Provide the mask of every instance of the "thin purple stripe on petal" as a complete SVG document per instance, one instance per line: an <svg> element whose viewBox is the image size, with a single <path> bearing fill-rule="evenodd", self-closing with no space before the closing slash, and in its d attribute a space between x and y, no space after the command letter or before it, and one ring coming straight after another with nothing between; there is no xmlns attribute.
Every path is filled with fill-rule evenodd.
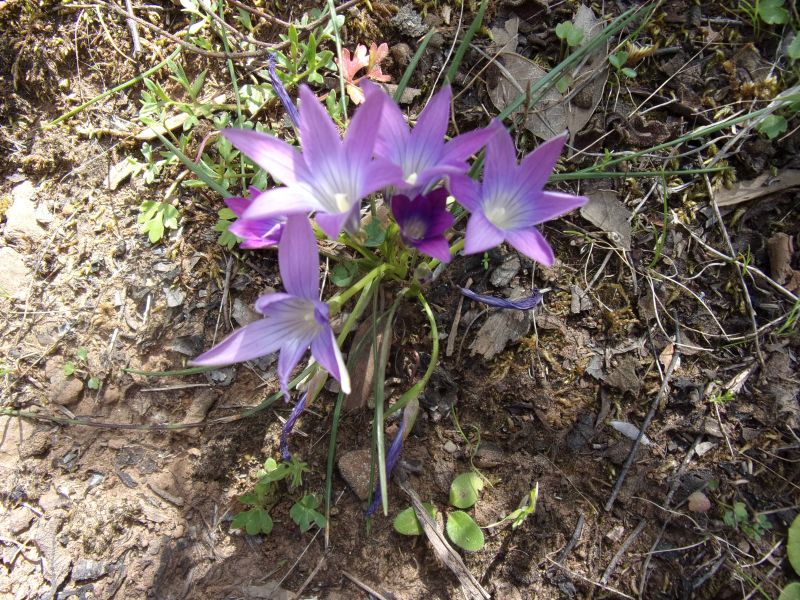
<svg viewBox="0 0 800 600"><path fill-rule="evenodd" d="M531 297L516 300L502 299L491 296L478 294L466 288L459 288L462 294L472 300L486 304L498 308L522 310L529 310L536 307L543 300L543 295L539 290L535 290Z"/></svg>

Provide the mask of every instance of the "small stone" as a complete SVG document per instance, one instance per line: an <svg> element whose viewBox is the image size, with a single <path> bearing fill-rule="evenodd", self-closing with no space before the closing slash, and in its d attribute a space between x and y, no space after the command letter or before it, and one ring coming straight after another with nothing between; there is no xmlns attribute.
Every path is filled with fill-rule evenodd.
<svg viewBox="0 0 800 600"><path fill-rule="evenodd" d="M342 477L358 497L362 500L367 500L370 493L370 476L371 454L370 450L366 449L348 451L341 456L338 462L338 468Z"/></svg>
<svg viewBox="0 0 800 600"><path fill-rule="evenodd" d="M0 290L15 299L22 300L26 298L31 275L29 270L20 254L10 247L5 246L0 249L0 265L2 265L2 269L0 269Z"/></svg>
<svg viewBox="0 0 800 600"><path fill-rule="evenodd" d="M33 200L36 191L31 181L24 181L12 189L12 204L6 213L6 222L5 235L8 240L24 240L34 243L39 241L45 236L46 232L36 221L36 207Z"/></svg>
<svg viewBox="0 0 800 600"><path fill-rule="evenodd" d="M236 298L233 303L231 313L231 317L242 327L247 325L262 318L262 315L245 303L240 298Z"/></svg>
<svg viewBox="0 0 800 600"><path fill-rule="evenodd" d="M51 438L49 433L45 431L38 431L27 439L23 441L19 448L19 452L20 458L24 459L44 455L50 448L52 443Z"/></svg>
<svg viewBox="0 0 800 600"><path fill-rule="evenodd" d="M170 308L174 308L182 305L186 297L186 293L182 290L165 287L163 289L166 298L167 306Z"/></svg>
<svg viewBox="0 0 800 600"><path fill-rule="evenodd" d="M83 390L83 382L79 379L72 377L66 377L62 374L50 380L49 400L55 404L66 406L71 406L79 402L81 398Z"/></svg>
<svg viewBox="0 0 800 600"><path fill-rule="evenodd" d="M18 507L12 511L8 521L8 527L12 534L17 535L28 529L33 521L33 514L27 507Z"/></svg>
<svg viewBox="0 0 800 600"><path fill-rule="evenodd" d="M412 50L408 44L402 42L392 46L390 52L393 59L400 68L404 68L407 67L413 54Z"/></svg>
<svg viewBox="0 0 800 600"><path fill-rule="evenodd" d="M711 503L707 496L701 491L697 491L688 496L688 509L692 512L706 513L711 507Z"/></svg>
<svg viewBox="0 0 800 600"><path fill-rule="evenodd" d="M625 531L624 527L621 525L615 525L611 530L606 533L606 538L613 542L618 543L623 539Z"/></svg>
<svg viewBox="0 0 800 600"><path fill-rule="evenodd" d="M72 570L72 579L79 582L81 581L94 580L104 575L108 572L108 566L105 562L88 559L79 559Z"/></svg>
<svg viewBox="0 0 800 600"><path fill-rule="evenodd" d="M443 447L446 452L450 454L455 454L458 450L459 449L457 444L450 440L447 440L444 445Z"/></svg>
<svg viewBox="0 0 800 600"><path fill-rule="evenodd" d="M498 267L494 269L491 275L490 281L494 287L505 287L509 285L511 281L517 274L521 267L520 258L515 254L510 254L504 258L502 263Z"/></svg>

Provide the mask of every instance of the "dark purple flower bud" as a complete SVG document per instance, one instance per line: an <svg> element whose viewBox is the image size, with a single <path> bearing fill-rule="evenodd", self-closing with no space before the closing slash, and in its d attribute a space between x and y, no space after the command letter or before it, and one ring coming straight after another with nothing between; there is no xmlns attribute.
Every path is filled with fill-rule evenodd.
<svg viewBox="0 0 800 600"><path fill-rule="evenodd" d="M395 195L391 200L391 210L400 229L402 241L423 253L446 263L451 259L448 241L444 235L445 231L453 225L454 217L447 211L446 204L448 193L444 188L438 188L426 195L417 195L412 201L409 197L402 195Z"/></svg>
<svg viewBox="0 0 800 600"><path fill-rule="evenodd" d="M516 300L502 299L491 296L478 294L466 288L459 288L463 295L472 300L486 304L490 306L507 309L528 310L535 308L543 300L543 294L541 290L535 290L532 296Z"/></svg>
<svg viewBox="0 0 800 600"><path fill-rule="evenodd" d="M291 459L291 455L288 449L288 438L294 427L299 417L305 409L307 394L303 394L297 402L285 424L282 429L280 437L280 449L282 456L285 461L289 461Z"/></svg>
<svg viewBox="0 0 800 600"><path fill-rule="evenodd" d="M275 68L275 55L270 53L268 60L268 70L271 83L278 97L296 128L300 128L300 118L299 113L296 107L292 102L283 84L277 74Z"/></svg>

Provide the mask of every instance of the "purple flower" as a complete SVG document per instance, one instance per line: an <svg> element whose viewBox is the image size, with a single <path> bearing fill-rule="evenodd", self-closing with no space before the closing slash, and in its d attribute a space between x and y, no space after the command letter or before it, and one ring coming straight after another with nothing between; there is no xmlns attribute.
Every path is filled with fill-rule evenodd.
<svg viewBox="0 0 800 600"><path fill-rule="evenodd" d="M556 218L586 203L588 198L563 193L543 191L566 141L566 134L552 139L542 144L517 165L515 148L509 133L504 128L488 141L482 185L464 176L451 181L453 194L459 202L472 213L466 228L464 252L470 254L483 252L505 241L525 255L545 265L552 265L554 260L553 250L535 226L546 221Z"/></svg>
<svg viewBox="0 0 800 600"><path fill-rule="evenodd" d="M410 129L397 105L387 97L381 119L375 151L376 156L385 158L402 168L402 176L395 186L399 189L409 189L420 192L443 177L464 174L469 168L466 160L484 146L494 134L499 124L459 135L448 142L444 140L448 127L452 92L450 86L445 86L434 96L421 112L414 128ZM383 95L376 86L369 84L363 86L368 94Z"/></svg>
<svg viewBox="0 0 800 600"><path fill-rule="evenodd" d="M416 248L421 252L445 263L449 262L451 258L447 239L442 234L454 224L454 217L446 210L446 204L448 193L444 188L439 188L426 195L419 195L413 200L403 195L394 195L391 200L391 209L395 219L400 228L401 237L405 243Z"/></svg>
<svg viewBox="0 0 800 600"><path fill-rule="evenodd" d="M299 132L303 153L274 136L249 130L227 129L222 132L231 143L285 186L263 192L243 214L246 219L260 219L316 211L316 220L322 230L331 238L337 238L342 229L353 232L359 229L359 212L361 199L378 190L394 183L400 176L400 169L384 160L373 160L373 152L381 113L386 103L383 94L370 94L366 102L357 109L343 140L325 109L305 85L300 87L301 110Z"/></svg>
<svg viewBox="0 0 800 600"><path fill-rule="evenodd" d="M229 226L228 230L243 240L239 247L245 249L258 249L278 246L286 220L282 217L274 217L259 219L249 219L243 218L243 214L255 198L263 192L252 185L249 189L250 199L243 197L233 197L225 199L225 203L231 211L239 218Z"/></svg>
<svg viewBox="0 0 800 600"><path fill-rule="evenodd" d="M264 295L257 300L255 307L265 317L234 332L216 346L193 360L192 364L202 366L221 366L253 359L280 350L277 370L282 389L288 400L288 382L290 374L310 346L312 355L340 384L343 392L350 393L349 376L329 322L329 306L319 300L319 256L315 236L306 216L298 215L287 218L278 252L279 268L287 293L275 293Z"/></svg>
<svg viewBox="0 0 800 600"><path fill-rule="evenodd" d="M533 294L529 297L516 300L502 299L491 296L478 294L466 288L459 288L462 294L471 300L476 301L495 307L507 309L525 310L529 310L540 304L543 298L543 293L539 290L534 290Z"/></svg>
<svg viewBox="0 0 800 600"><path fill-rule="evenodd" d="M285 424L282 429L280 437L280 449L283 459L287 461L291 459L291 455L288 449L288 438L301 414L304 411L307 399L307 393L304 393L297 402Z"/></svg>
<svg viewBox="0 0 800 600"><path fill-rule="evenodd" d="M291 100L282 82L279 78L275 68L276 60L275 53L270 53L268 60L268 70L270 81L276 94L296 128L300 128L300 116L294 104Z"/></svg>

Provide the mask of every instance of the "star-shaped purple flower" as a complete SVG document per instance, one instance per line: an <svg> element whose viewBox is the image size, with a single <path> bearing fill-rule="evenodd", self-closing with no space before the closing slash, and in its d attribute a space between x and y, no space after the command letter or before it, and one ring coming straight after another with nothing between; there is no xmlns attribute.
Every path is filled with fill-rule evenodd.
<svg viewBox="0 0 800 600"><path fill-rule="evenodd" d="M229 231L243 240L239 246L243 249L259 249L277 246L280 241L286 219L282 217L272 217L257 219L247 219L242 216L253 201L251 199L263 193L258 188L251 186L249 190L250 198L242 197L234 197L226 198L225 202L228 208L239 218L228 227Z"/></svg>
<svg viewBox="0 0 800 600"><path fill-rule="evenodd" d="M413 200L403 195L394 195L391 200L391 209L395 219L400 228L401 237L404 242L425 254L448 264L451 258L448 242L443 233L453 225L455 217L447 211L446 204L448 193L444 188L438 188L426 195L419 195Z"/></svg>
<svg viewBox="0 0 800 600"><path fill-rule="evenodd" d="M525 255L545 265L553 265L554 255L550 246L535 226L558 217L586 203L588 199L581 196L543 190L555 166L567 138L566 134L545 142L527 156L517 166L515 146L509 133L503 127L487 144L485 165L482 185L462 175L451 182L453 196L471 213L466 230L464 252L470 254L483 252L505 241Z"/></svg>
<svg viewBox="0 0 800 600"><path fill-rule="evenodd" d="M394 101L387 97L378 130L378 138L375 148L375 154L401 167L402 175L396 187L401 190L411 190L410 195L425 191L428 186L444 177L466 173L469 167L467 159L485 145L495 132L497 125L464 133L445 143L449 119L452 93L449 84L436 93L421 112L414 128L410 129L401 111ZM368 95L385 95L378 87L367 83L364 87Z"/></svg>
<svg viewBox="0 0 800 600"><path fill-rule="evenodd" d="M262 192L244 213L245 219L253 220L315 211L317 223L330 238L337 238L342 229L353 232L358 231L360 202L366 196L392 184L400 178L400 169L384 160L373 160L373 152L380 118L385 102L385 95L373 94L357 109L342 141L330 116L308 87L303 85L300 89L299 131L302 151L273 136L249 130L227 129L222 132L233 145L285 186Z"/></svg>
<svg viewBox="0 0 800 600"><path fill-rule="evenodd" d="M280 350L277 370L282 390L288 397L288 383L290 374L310 346L312 355L340 384L343 392L350 393L350 382L347 370L330 325L328 304L319 301L319 255L314 234L307 217L303 215L294 215L287 218L278 252L279 270L287 292L267 294L257 300L255 307L265 317L236 331L216 346L193 360L192 364L202 366L222 366L253 359Z"/></svg>

